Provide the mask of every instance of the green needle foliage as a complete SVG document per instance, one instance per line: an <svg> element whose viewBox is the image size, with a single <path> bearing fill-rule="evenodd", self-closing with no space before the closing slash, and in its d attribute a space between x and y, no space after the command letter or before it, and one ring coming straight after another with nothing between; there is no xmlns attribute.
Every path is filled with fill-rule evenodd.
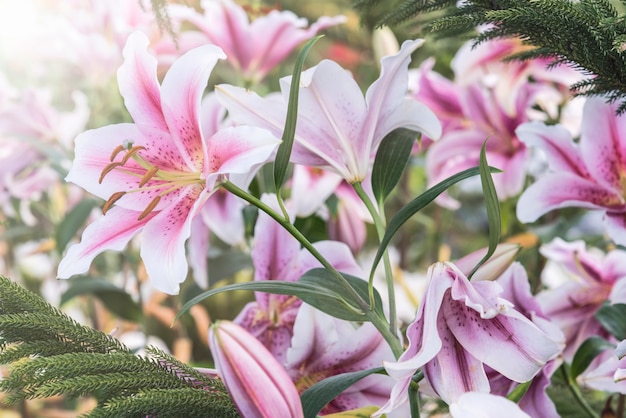
<svg viewBox="0 0 626 418"><path fill-rule="evenodd" d="M92 417L239 417L238 412L221 380L203 374L155 348L149 348L146 356L136 356L120 342L111 336L80 324L50 305L40 297L5 278L0 275L0 364L9 364L9 375L0 381L0 390L8 394L6 401L11 405L29 399L62 395L71 397L93 396L99 403L87 416Z"/></svg>
<svg viewBox="0 0 626 418"><path fill-rule="evenodd" d="M626 19L626 14L619 12L609 0L467 0L457 5L456 0L402 0L399 5L393 2L385 3L378 0L356 0L354 4L364 17L378 7L391 7L376 24L381 25L397 25L419 15L434 11L444 11L426 25L425 30L440 36L458 36L471 33L477 43L496 38L514 37L535 48L510 58L519 59L553 58L556 63L567 63L590 77L584 81L571 86L574 93L581 95L603 95L609 102L620 101L618 113L626 112ZM487 29L479 34L474 31L478 25L486 25Z"/></svg>

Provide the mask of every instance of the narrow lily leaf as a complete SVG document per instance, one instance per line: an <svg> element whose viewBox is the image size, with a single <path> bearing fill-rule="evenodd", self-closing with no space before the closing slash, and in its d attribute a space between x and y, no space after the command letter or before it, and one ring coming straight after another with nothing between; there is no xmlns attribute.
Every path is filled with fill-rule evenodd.
<svg viewBox="0 0 626 418"><path fill-rule="evenodd" d="M518 403L528 390L533 380L529 380L529 381L522 383L518 384L506 397L508 399L516 403Z"/></svg>
<svg viewBox="0 0 626 418"><path fill-rule="evenodd" d="M315 418L322 409L327 404L346 389L360 380L370 375L377 373L384 373L384 367L380 367L371 369L360 371L341 374L330 377L321 381L310 387L301 394L301 400L305 418Z"/></svg>
<svg viewBox="0 0 626 418"><path fill-rule="evenodd" d="M75 236L79 229L83 226L96 204L96 201L92 199L83 199L69 211L57 227L55 233L56 248L59 254L62 254L70 240Z"/></svg>
<svg viewBox="0 0 626 418"><path fill-rule="evenodd" d="M123 319L137 322L142 316L141 309L127 292L102 278L84 278L76 279L71 281L71 285L67 291L62 294L60 301L61 306L77 296L88 295L92 295L101 301L109 311Z"/></svg>
<svg viewBox="0 0 626 418"><path fill-rule="evenodd" d="M392 131L383 139L378 149L373 167L372 176L372 184L374 195L378 203L382 204L391 192L398 182L409 161L413 144L419 133L404 128L400 128Z"/></svg>
<svg viewBox="0 0 626 418"><path fill-rule="evenodd" d="M177 319L194 305L213 295L232 290L248 290L265 292L275 294L282 294L295 296L312 306L332 316L349 321L367 321L365 314L358 306L356 302L350 300L350 295L337 281L330 273L323 269L315 269L306 273L296 282L272 281L257 281L232 284L204 292L190 300L182 306L175 319ZM343 276L352 287L367 301L368 295L367 282L359 278L344 274ZM377 306L381 306L380 294L375 294Z"/></svg>
<svg viewBox="0 0 626 418"><path fill-rule="evenodd" d="M305 60L314 43L322 37L322 34L308 41L298 54L294 67L289 96L288 108L285 125L282 138L282 142L278 148L274 165L274 183L277 194L280 194L280 189L284 181L288 166L293 146L296 128L299 90L301 72Z"/></svg>
<svg viewBox="0 0 626 418"><path fill-rule="evenodd" d="M356 301L351 300L351 296L332 274L328 270L321 268L316 268L305 273L298 281L303 282L310 283L318 288L333 292L336 294L341 295L342 299L350 304L352 308L360 310ZM320 299L317 305L310 301L304 300L309 304L326 313L340 319L351 320L357 320L339 316L342 314L346 315L351 314L351 310L345 311L343 306L327 304L332 301ZM368 282L357 277L342 273L342 275L350 285L363 300L369 300ZM374 288L375 311L382 316L384 316L382 309L382 301L379 293Z"/></svg>
<svg viewBox="0 0 626 418"><path fill-rule="evenodd" d="M596 312L595 316L605 329L620 341L626 339L626 304L610 304L606 303Z"/></svg>
<svg viewBox="0 0 626 418"><path fill-rule="evenodd" d="M486 145L487 141L484 141L481 151L479 167L481 183L485 202L489 228L489 237L488 250L485 255L473 269L467 279L471 279L472 275L477 271L480 266L488 260L492 256L496 249L500 240L501 232L501 214L499 202L493 181L486 158Z"/></svg>
<svg viewBox="0 0 626 418"><path fill-rule="evenodd" d="M593 360L602 352L611 348L615 348L614 345L602 338L594 336L587 339L577 350L572 361L570 372L571 378L574 379L586 370Z"/></svg>
<svg viewBox="0 0 626 418"><path fill-rule="evenodd" d="M372 269L372 273L380 261L385 250L400 227L414 215L434 200L438 196L453 185L463 180L479 174L479 167L474 167L458 173L442 181L426 191L414 199L397 212L391 219L389 223L373 262ZM501 172L498 168L489 167L490 172Z"/></svg>

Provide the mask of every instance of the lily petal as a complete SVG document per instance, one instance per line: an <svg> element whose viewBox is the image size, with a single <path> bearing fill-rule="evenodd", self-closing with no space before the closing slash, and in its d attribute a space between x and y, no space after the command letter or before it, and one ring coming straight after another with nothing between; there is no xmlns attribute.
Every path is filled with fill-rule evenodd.
<svg viewBox="0 0 626 418"><path fill-rule="evenodd" d="M147 272L155 288L169 294L177 294L179 290L179 284L184 281L188 273L188 265L185 253L185 242L191 234L191 225L193 214L204 201L202 197L206 192L200 191L198 187L190 187L181 192L177 202L167 207L145 225L142 235L141 257L144 261Z"/></svg>
<svg viewBox="0 0 626 418"><path fill-rule="evenodd" d="M453 418L499 418L503 417L512 418L531 418L529 415L522 411L518 405L511 401L503 397L481 392L468 392L460 397L457 401L450 406L450 412Z"/></svg>
<svg viewBox="0 0 626 418"><path fill-rule="evenodd" d="M129 210L119 207L113 207L103 216L87 227L83 233L80 243L71 246L59 264L58 273L58 278L68 278L73 275L86 272L94 258L101 253L107 250L122 251L126 245L157 213L151 214L140 221L137 220L138 212Z"/></svg>
<svg viewBox="0 0 626 418"><path fill-rule="evenodd" d="M606 229L606 231L609 236L616 244L626 246L626 212L614 212L608 211L605 215L604 221Z"/></svg>
<svg viewBox="0 0 626 418"><path fill-rule="evenodd" d="M161 105L161 95L157 75L157 59L148 53L147 49L150 42L146 35L141 32L134 32L129 37L123 51L124 62L119 69L117 75L120 92L124 98L125 105L136 124L151 126L167 133L168 128L163 115Z"/></svg>
<svg viewBox="0 0 626 418"><path fill-rule="evenodd" d="M260 166L269 160L280 141L267 130L248 126L239 126L222 129L209 139L207 145L207 159L205 163L205 171L210 174L207 177L207 187L211 190L219 176L223 174L246 174L240 179L234 176L231 180L241 187L246 187ZM249 140L254 137L254 141Z"/></svg>
<svg viewBox="0 0 626 418"><path fill-rule="evenodd" d="M585 102L581 132L581 139L580 144L582 157L592 177L600 184L608 188L621 191L622 187L620 183L620 168L626 166L626 119L616 115L617 103L609 105L601 98L590 98Z"/></svg>
<svg viewBox="0 0 626 418"><path fill-rule="evenodd" d="M590 209L602 209L609 205L619 204L621 200L620 196L592 181L580 177L572 173L566 172L549 173L530 186L521 196L517 205L517 217L521 222L528 223L536 221L539 217L548 212L555 209L575 206Z"/></svg>
<svg viewBox="0 0 626 418"><path fill-rule="evenodd" d="M530 147L541 149L546 155L548 159L550 167L555 171L560 172L568 172L576 174L581 177L588 179L589 175L579 149L573 140L570 132L560 125L555 125L549 126L539 122L529 122L521 125L515 130L516 134L520 140Z"/></svg>
<svg viewBox="0 0 626 418"><path fill-rule="evenodd" d="M423 367L424 374L431 386L444 402L450 404L458 400L461 395L467 392L489 392L490 388L489 382L482 363L473 356L460 345L444 321L438 321L438 329L439 335L443 342L441 350L435 357Z"/></svg>
<svg viewBox="0 0 626 418"><path fill-rule="evenodd" d="M545 363L560 352L558 345L553 341L528 319L514 310L496 316L490 319L482 319L478 313L454 304L443 305L443 314L451 331L463 347L475 357L495 370L512 380L519 382L525 382L533 378Z"/></svg>
<svg viewBox="0 0 626 418"><path fill-rule="evenodd" d="M227 57L220 48L213 45L206 45L191 50L175 61L163 79L161 90L163 114L174 142L191 171L199 171L203 166L204 152L203 147L204 143L202 133L200 129L199 115L202 97L212 70L219 59L223 59Z"/></svg>

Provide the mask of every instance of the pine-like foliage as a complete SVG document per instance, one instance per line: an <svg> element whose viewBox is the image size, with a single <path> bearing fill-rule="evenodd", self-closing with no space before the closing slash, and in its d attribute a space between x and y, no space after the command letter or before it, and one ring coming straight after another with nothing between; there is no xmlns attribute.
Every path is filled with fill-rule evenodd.
<svg viewBox="0 0 626 418"><path fill-rule="evenodd" d="M382 25L396 25L423 13L445 9L446 13L441 17L436 18L426 26L426 30L442 36L456 36L473 31L480 25L486 25L488 29L478 34L474 32L475 42L504 37L515 37L536 48L514 57L515 59L554 58L556 63L567 63L592 77L571 87L575 93L585 95L603 95L610 101L621 101L619 112L626 112L626 15L618 13L610 0L468 0L461 2L454 0L403 0L399 5L393 6L377 24ZM381 4L380 0L356 0L355 5L365 15Z"/></svg>
<svg viewBox="0 0 626 418"><path fill-rule="evenodd" d="M34 398L42 398L58 395L74 397L86 395L92 396L99 402L87 417L239 417L236 409L221 380L203 374L159 350L150 347L146 356L135 356L120 342L111 336L80 324L48 304L45 300L0 275L0 364L10 364L9 375L0 381L0 390L8 394L6 401L11 404Z"/></svg>

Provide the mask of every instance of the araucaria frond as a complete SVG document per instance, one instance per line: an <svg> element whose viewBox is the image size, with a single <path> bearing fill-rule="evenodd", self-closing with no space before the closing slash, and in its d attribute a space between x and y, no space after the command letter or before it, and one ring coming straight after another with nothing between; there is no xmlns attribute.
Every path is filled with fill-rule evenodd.
<svg viewBox="0 0 626 418"><path fill-rule="evenodd" d="M539 0L535 1L517 0L469 0L459 3L442 0L405 0L397 4L390 4L391 8L377 24L382 25L395 25L421 14L436 10L446 10L445 16L436 17L425 29L440 36L455 36L475 30L478 26L486 27L485 31L473 35L477 43L494 38L515 37L536 48L524 53L523 59L550 57L561 63L566 63L589 75L591 81L573 86L575 93L585 95L602 95L609 101L621 101L619 112L626 112L626 15L618 12L609 0ZM377 4L374 0L360 0L356 6L365 11Z"/></svg>
<svg viewBox="0 0 626 418"><path fill-rule="evenodd" d="M47 303L43 299L5 278L0 276L0 364L10 364L9 375L0 382L0 390L8 394L6 402L17 403L26 399L50 397L55 395L76 396L90 395L99 403L88 415L95 417L168 417L193 416L237 417L238 413L222 382L217 378L205 375L157 349L148 349L148 356L137 356L112 336L79 324Z"/></svg>

